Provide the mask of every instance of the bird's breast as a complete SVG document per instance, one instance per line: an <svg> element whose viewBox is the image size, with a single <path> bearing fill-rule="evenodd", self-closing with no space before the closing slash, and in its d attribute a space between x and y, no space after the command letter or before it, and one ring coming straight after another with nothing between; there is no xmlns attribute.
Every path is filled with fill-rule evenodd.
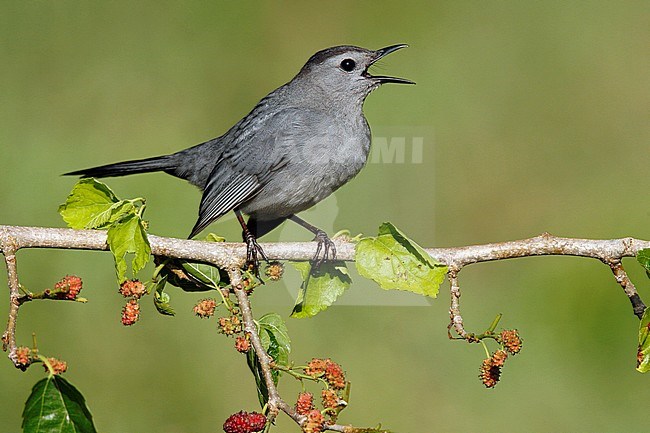
<svg viewBox="0 0 650 433"><path fill-rule="evenodd" d="M363 168L367 160L370 146L370 131L366 120L362 116L357 119L352 119L323 122L317 128L295 134L288 134L289 140L278 147L283 149L285 163L269 176L260 193L243 206L244 211L261 219L266 219L289 215L305 210L324 199L350 180ZM304 125L292 126L302 128Z"/></svg>

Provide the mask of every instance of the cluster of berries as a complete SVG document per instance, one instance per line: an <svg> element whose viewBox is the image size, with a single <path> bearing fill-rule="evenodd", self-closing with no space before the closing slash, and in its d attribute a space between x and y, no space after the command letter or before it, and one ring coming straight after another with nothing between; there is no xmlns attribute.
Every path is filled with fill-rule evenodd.
<svg viewBox="0 0 650 433"><path fill-rule="evenodd" d="M480 370L479 376L483 384L488 388L494 388L500 379L501 373L501 369L507 357L507 353L502 350L498 350L489 358L483 360Z"/></svg>
<svg viewBox="0 0 650 433"><path fill-rule="evenodd" d="M124 326L130 326L134 324L139 320L140 310L139 299L147 293L147 291L143 283L136 279L132 280L125 280L120 286L119 293L126 298L130 298L122 309L122 316L121 321Z"/></svg>
<svg viewBox="0 0 650 433"><path fill-rule="evenodd" d="M218 331L228 336L235 336L236 339L235 344L235 349L241 353L247 353L251 347L249 335L243 332L242 322L239 316L240 312L235 307L230 310L232 316L226 317L220 317L218 320ZM216 309L218 305L215 299L207 298L206 299L200 300L193 308L194 313L201 318L209 318L214 316Z"/></svg>
<svg viewBox="0 0 650 433"><path fill-rule="evenodd" d="M53 295L57 299L75 300L82 289L82 282L81 278L73 275L68 275L63 278L58 282L55 285L53 290L47 289L45 290L46 295Z"/></svg>
<svg viewBox="0 0 650 433"><path fill-rule="evenodd" d="M233 314L232 316L228 317L221 317L218 319L219 331L220 332L228 336L232 336L241 332L242 328L241 320L237 314Z"/></svg>
<svg viewBox="0 0 650 433"><path fill-rule="evenodd" d="M36 351L33 352L29 347L24 346L16 347L16 352L15 354L16 358L15 362L17 367L24 371L29 367L34 359L36 359ZM47 361L50 365L54 374L60 374L67 371L67 362L51 357L47 358ZM46 372L49 372L47 365L43 362Z"/></svg>
<svg viewBox="0 0 650 433"><path fill-rule="evenodd" d="M319 433L323 431L325 424L325 418L322 412L315 408L312 394L308 392L303 392L299 394L295 407L296 412L307 417L301 426L303 433ZM324 394L327 390L323 390Z"/></svg>
<svg viewBox="0 0 650 433"><path fill-rule="evenodd" d="M249 268L242 277L242 287L248 296L252 295L256 287L264 283L261 279L258 274L255 273L253 268L250 265ZM277 261L273 261L268 263L264 274L272 281L277 281L282 278L284 271L284 265Z"/></svg>
<svg viewBox="0 0 650 433"><path fill-rule="evenodd" d="M218 321L219 327L219 332L220 332L228 336L235 336L235 347L238 352L245 353L249 351L251 346L249 334L247 333L243 333L243 329L241 320L239 317L239 311L233 308L231 317L220 317Z"/></svg>
<svg viewBox="0 0 650 433"><path fill-rule="evenodd" d="M508 352L514 355L520 352L522 345L522 340L519 335L517 329L513 330L504 330L500 333L498 342L499 341Z"/></svg>
<svg viewBox="0 0 650 433"><path fill-rule="evenodd" d="M251 412L241 411L230 416L224 423L223 428L226 433L255 433L260 432L265 428L267 420L264 415L256 412Z"/></svg>
<svg viewBox="0 0 650 433"><path fill-rule="evenodd" d="M335 362L328 358L328 359L313 358L308 364L304 371L308 375L317 378L323 377L327 382L330 387L336 390L341 390L345 388L346 384L345 374L340 366Z"/></svg>
<svg viewBox="0 0 650 433"><path fill-rule="evenodd" d="M277 261L271 261L268 265L265 271L265 275L272 281L277 281L281 279L283 275L284 271L284 265Z"/></svg>
<svg viewBox="0 0 650 433"><path fill-rule="evenodd" d="M15 363L17 367L24 371L25 371L27 367L31 364L32 360L32 356L31 349L25 346L21 346L16 348L16 358Z"/></svg>
<svg viewBox="0 0 650 433"><path fill-rule="evenodd" d="M488 388L494 388L500 379L501 374L501 370L509 354L515 355L521 351L522 341L518 334L517 330L503 330L496 339L500 342L503 348L494 352L490 358L483 360L480 370L479 378L484 385Z"/></svg>
<svg viewBox="0 0 650 433"><path fill-rule="evenodd" d="M59 374L63 373L68 370L67 369L67 363L64 361L52 357L48 358L46 358L51 367L54 374ZM49 368L45 365L45 369L48 373L49 372Z"/></svg>
<svg viewBox="0 0 650 433"><path fill-rule="evenodd" d="M307 417L301 426L304 433L319 433L325 430L326 420L324 414L337 415L339 411L348 404L341 397L339 393L344 390L347 384L344 372L340 365L330 359L313 358L304 369L305 374L314 378L322 378L327 382L328 388L321 391L321 401L324 409L322 412L315 408L313 394L308 392L303 392L299 394L295 406L296 412Z"/></svg>
<svg viewBox="0 0 650 433"><path fill-rule="evenodd" d="M198 317L203 318L208 318L213 316L217 307L217 303L215 299L211 298L208 298L201 300L193 307L193 311Z"/></svg>

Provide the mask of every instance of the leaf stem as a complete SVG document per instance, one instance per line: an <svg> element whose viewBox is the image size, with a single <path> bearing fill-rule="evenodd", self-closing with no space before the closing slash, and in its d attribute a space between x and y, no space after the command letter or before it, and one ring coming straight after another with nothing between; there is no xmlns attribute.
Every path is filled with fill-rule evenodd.
<svg viewBox="0 0 650 433"><path fill-rule="evenodd" d="M47 358L42 355L38 354L37 353L37 358L47 367L49 374L50 377L54 376L56 373L53 367Z"/></svg>
<svg viewBox="0 0 650 433"><path fill-rule="evenodd" d="M321 382L329 387L327 381L321 377L316 377L301 373L295 370L302 368L292 368L287 366L279 365L276 363L272 363L271 366L272 369L282 371L292 376L298 380L310 380L316 382Z"/></svg>
<svg viewBox="0 0 650 433"><path fill-rule="evenodd" d="M486 345L483 341L484 340L480 340L480 342L483 347L485 351L486 355L487 358L491 358L491 355Z"/></svg>
<svg viewBox="0 0 650 433"><path fill-rule="evenodd" d="M143 219L144 211L145 213L146 205L144 199L142 199L142 204L138 210L137 212L137 216L141 219Z"/></svg>

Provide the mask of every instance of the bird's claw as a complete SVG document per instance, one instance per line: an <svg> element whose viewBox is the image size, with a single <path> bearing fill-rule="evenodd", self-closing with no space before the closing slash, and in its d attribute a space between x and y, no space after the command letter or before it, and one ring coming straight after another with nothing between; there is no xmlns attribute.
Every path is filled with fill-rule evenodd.
<svg viewBox="0 0 650 433"><path fill-rule="evenodd" d="M314 256L311 261L312 267L314 269L318 269L324 263L328 261L336 259L336 247L334 243L328 236L324 231L318 231L314 240L318 242L316 252Z"/></svg>
<svg viewBox="0 0 650 433"><path fill-rule="evenodd" d="M254 274L259 280L263 282L261 278L259 273L260 261L258 255L262 257L262 259L269 263L268 258L254 236L250 233L245 236L245 240L247 248L246 268L252 270Z"/></svg>

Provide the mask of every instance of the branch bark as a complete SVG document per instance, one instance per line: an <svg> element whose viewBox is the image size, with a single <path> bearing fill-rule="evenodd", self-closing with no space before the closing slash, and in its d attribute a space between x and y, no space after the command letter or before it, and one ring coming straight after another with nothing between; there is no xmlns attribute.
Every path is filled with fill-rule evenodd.
<svg viewBox="0 0 650 433"><path fill-rule="evenodd" d="M458 247L425 249L435 260L457 269L475 263L513 258L546 255L567 255L594 258L607 263L626 257L634 257L639 250L650 247L650 241L628 237L608 240L570 238L558 237L545 233L538 236L526 239L496 243ZM50 228L0 225L0 252L4 253L13 241L16 249L27 248L42 248L96 250L108 250L105 231L95 230L77 230L61 228ZM246 247L244 243L215 243L164 237L149 235L153 255L210 262L225 267L234 262L239 263L245 261ZM264 243L260 244L271 260L310 260L316 250L316 242L293 242L289 243ZM354 261L354 243L341 239L334 239L337 250L337 260Z"/></svg>
<svg viewBox="0 0 650 433"><path fill-rule="evenodd" d="M8 245L12 242L16 244L16 249L27 248L41 248L91 250L109 250L106 241L107 236L105 231L97 230L77 230L61 228L49 228L0 225L0 252L4 252ZM216 264L220 267L226 268L232 264L243 264L246 257L246 245L242 243L214 242L207 242L149 235L148 238L151 245L153 255L182 259L202 261ZM295 243L264 243L260 244L269 258L277 260L310 260L315 252L317 243L311 242L297 242ZM338 240L337 245L337 258L350 261L354 259L354 244Z"/></svg>
<svg viewBox="0 0 650 433"><path fill-rule="evenodd" d="M20 298L20 287L17 270L16 255L17 247L10 239L6 243L2 241L2 251L4 255L7 272L9 291L10 306L9 310L7 327L2 336L2 346L4 351L9 351L8 356L16 366L18 362L16 351L15 333L16 329L18 312L20 307L19 296Z"/></svg>

